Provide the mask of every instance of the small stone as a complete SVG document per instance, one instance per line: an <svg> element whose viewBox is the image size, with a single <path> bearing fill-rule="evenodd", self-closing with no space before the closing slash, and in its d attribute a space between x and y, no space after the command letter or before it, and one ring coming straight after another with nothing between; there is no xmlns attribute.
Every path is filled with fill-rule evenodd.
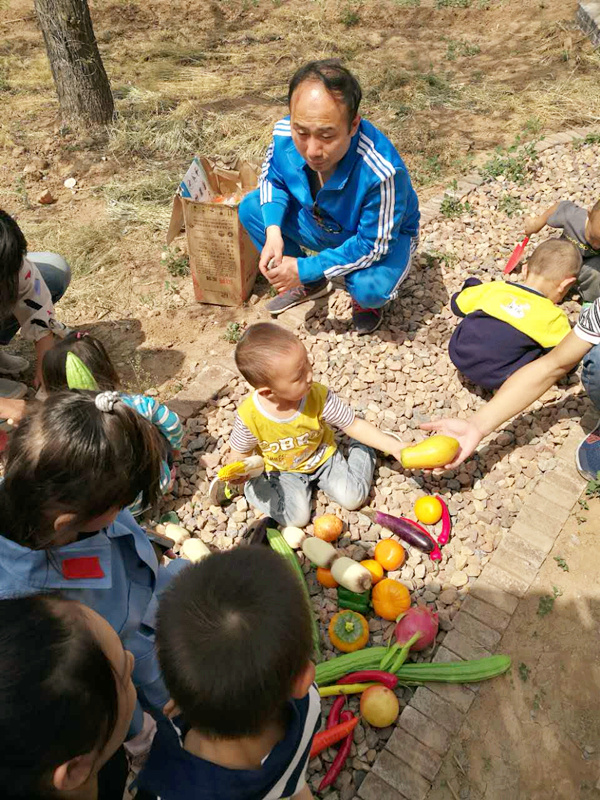
<svg viewBox="0 0 600 800"><path fill-rule="evenodd" d="M74 189L77 184L77 180L75 178L71 177L69 178L68 178L64 181L63 186L68 189Z"/></svg>
<svg viewBox="0 0 600 800"><path fill-rule="evenodd" d="M48 188L46 190L39 194L36 199L39 204L44 205L48 205L52 204L56 202L56 198L52 194Z"/></svg>
<svg viewBox="0 0 600 800"><path fill-rule="evenodd" d="M451 605L457 600L458 594L456 588L448 588L443 590L440 594L438 599L442 604L447 605Z"/></svg>
<svg viewBox="0 0 600 800"><path fill-rule="evenodd" d="M451 582L454 586L458 587L462 587L468 583L468 577L465 573L461 571L456 571L458 572L454 572L451 578Z"/></svg>

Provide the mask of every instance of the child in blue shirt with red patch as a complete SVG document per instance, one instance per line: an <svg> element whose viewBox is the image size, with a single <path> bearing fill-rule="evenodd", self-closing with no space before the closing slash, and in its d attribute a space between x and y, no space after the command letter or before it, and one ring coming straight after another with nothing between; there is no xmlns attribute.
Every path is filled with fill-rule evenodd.
<svg viewBox="0 0 600 800"><path fill-rule="evenodd" d="M139 787L166 800L309 800L313 796L304 779L312 742L320 722L320 699L314 681L310 611L300 583L285 559L265 546L255 545L212 554L177 577L162 596L158 614L157 643L161 667L172 699L165 713L182 715L173 720L160 720L149 758L139 777Z"/></svg>
<svg viewBox="0 0 600 800"><path fill-rule="evenodd" d="M11 438L3 481L0 485L0 599L56 591L83 603L105 618L119 635L124 647L134 654L136 661L133 676L139 699L132 725L132 736L142 731L143 709L162 709L168 698L160 672L155 648L154 621L158 596L173 574L190 563L177 559L162 567L148 537L126 508L140 493L145 504L154 504L160 495L161 447L155 427L109 391L95 395L88 393L57 393L31 407Z"/></svg>

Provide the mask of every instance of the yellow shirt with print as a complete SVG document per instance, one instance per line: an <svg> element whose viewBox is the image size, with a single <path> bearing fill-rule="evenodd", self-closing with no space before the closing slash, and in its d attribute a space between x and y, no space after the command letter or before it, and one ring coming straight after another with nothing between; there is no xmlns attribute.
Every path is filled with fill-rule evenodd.
<svg viewBox="0 0 600 800"><path fill-rule="evenodd" d="M298 410L288 418L283 420L271 416L259 406L260 400L256 392L245 399L237 410L242 421L258 441L261 454L265 461L265 470L270 471L276 470L287 472L312 473L334 454L336 447L333 431L322 419L328 388L318 383L314 383L302 402Z"/></svg>

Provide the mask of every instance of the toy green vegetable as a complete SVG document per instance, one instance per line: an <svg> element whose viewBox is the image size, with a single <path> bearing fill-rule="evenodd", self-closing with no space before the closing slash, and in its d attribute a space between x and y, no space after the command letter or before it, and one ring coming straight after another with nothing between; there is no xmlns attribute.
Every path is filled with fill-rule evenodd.
<svg viewBox="0 0 600 800"><path fill-rule="evenodd" d="M502 674L511 667L511 658L505 655L496 655L470 661L430 663L415 663L403 664L395 673L401 683L416 684L431 682L470 683L489 679ZM316 681L319 686L333 683L350 672L378 668L387 651L387 647L370 647L325 661L316 666Z"/></svg>
<svg viewBox="0 0 600 800"><path fill-rule="evenodd" d="M318 623L312 610L310 597L303 573L296 555L279 530L267 528L267 537L271 548L287 559L302 585L308 605L310 610L314 649L317 657L320 658L321 653L320 648L320 635Z"/></svg>
<svg viewBox="0 0 600 800"><path fill-rule="evenodd" d="M338 607L341 609L348 609L357 611L363 614L368 613L371 604L370 599L370 591L359 593L351 591L342 586L337 587Z"/></svg>
<svg viewBox="0 0 600 800"><path fill-rule="evenodd" d="M78 356L71 352L68 352L66 358L66 377L68 388L74 390L86 390L97 391L99 387L89 368L84 364Z"/></svg>

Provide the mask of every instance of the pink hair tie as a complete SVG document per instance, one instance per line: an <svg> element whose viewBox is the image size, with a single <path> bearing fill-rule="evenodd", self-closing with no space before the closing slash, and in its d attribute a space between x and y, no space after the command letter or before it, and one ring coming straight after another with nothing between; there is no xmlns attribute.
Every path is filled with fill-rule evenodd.
<svg viewBox="0 0 600 800"><path fill-rule="evenodd" d="M76 335L76 339L78 340L84 338L84 337L89 335L89 332L85 331L86 332L77 331Z"/></svg>

